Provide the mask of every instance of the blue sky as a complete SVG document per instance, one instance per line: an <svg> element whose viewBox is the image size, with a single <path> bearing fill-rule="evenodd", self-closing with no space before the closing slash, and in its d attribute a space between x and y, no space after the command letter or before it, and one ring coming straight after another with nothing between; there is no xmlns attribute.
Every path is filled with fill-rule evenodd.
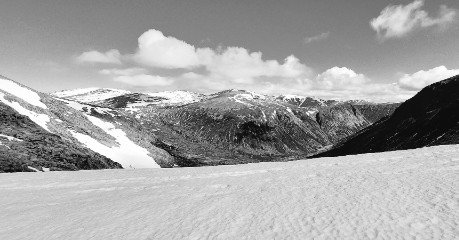
<svg viewBox="0 0 459 240"><path fill-rule="evenodd" d="M361 0L292 0L288 1L258 0L247 1L195 0L182 1L172 0L163 1L71 0L16 0L0 2L0 73L43 92L96 86L117 88L140 91L187 90L207 93L232 88L245 89L268 94L293 94L342 99L360 98L378 101L397 101L406 99L428 84L459 73L459 2L454 0L411 0L406 1L382 0L375 1Z"/></svg>

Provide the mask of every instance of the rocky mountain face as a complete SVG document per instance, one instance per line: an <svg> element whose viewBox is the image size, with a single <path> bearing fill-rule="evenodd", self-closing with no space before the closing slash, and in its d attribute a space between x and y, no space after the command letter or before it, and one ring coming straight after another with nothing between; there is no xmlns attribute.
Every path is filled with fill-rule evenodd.
<svg viewBox="0 0 459 240"><path fill-rule="evenodd" d="M453 144L459 144L459 75L440 82L435 83L425 88L416 95L399 106L392 115L384 118L354 135L347 140L340 143L331 150L327 152L317 155L317 157L326 156L335 156L366 153L410 149L436 145Z"/></svg>
<svg viewBox="0 0 459 240"><path fill-rule="evenodd" d="M400 103L384 103L380 104L366 103L354 103L356 104L352 104L366 119L372 123L374 123L383 118L392 115L392 114L395 110L397 108L402 104Z"/></svg>
<svg viewBox="0 0 459 240"><path fill-rule="evenodd" d="M180 167L246 163L264 161L281 161L302 158L312 155L365 128L381 117L391 114L392 108L387 105L356 102L343 102L306 97L278 96L268 96L242 90L230 90L208 95L182 91L151 93L134 93L122 90L93 88L61 91L50 95L37 92L6 78L0 78L0 111L3 125L0 131L0 156L9 156L0 159L0 171L22 171L46 169L57 170L76 170L80 169Z"/></svg>
<svg viewBox="0 0 459 240"><path fill-rule="evenodd" d="M308 116L304 110L298 107L269 99L264 96L244 91L226 91L209 96L206 100L174 107L148 108L142 110L139 117L144 125L151 129L156 129L155 133L158 137L157 146L167 149L169 153L181 160L177 165L188 166L231 164L264 161L274 161L308 155L331 143L314 119Z"/></svg>
<svg viewBox="0 0 459 240"><path fill-rule="evenodd" d="M104 156L72 142L66 141L62 138L45 130L27 117L18 113L12 108L4 103L0 102L0 172L36 171L51 170L51 171L62 170L96 169L117 168L121 168L121 165Z"/></svg>
<svg viewBox="0 0 459 240"><path fill-rule="evenodd" d="M326 132L328 137L332 143L335 143L342 139L351 135L367 127L373 123L373 122L366 118L360 111L356 106L346 103L338 104L328 107L320 108L316 114L315 117L316 122L318 123L323 131Z"/></svg>

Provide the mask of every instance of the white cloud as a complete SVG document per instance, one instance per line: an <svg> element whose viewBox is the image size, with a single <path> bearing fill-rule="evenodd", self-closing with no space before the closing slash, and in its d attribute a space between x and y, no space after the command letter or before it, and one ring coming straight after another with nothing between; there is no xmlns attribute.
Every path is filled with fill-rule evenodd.
<svg viewBox="0 0 459 240"><path fill-rule="evenodd" d="M444 66L440 66L426 71L422 70L412 74L406 74L401 77L398 83L402 88L415 90L419 90L429 85L434 83L454 76L459 75L459 69L453 69L449 70Z"/></svg>
<svg viewBox="0 0 459 240"><path fill-rule="evenodd" d="M282 64L275 60L262 60L262 52L254 52L250 53L247 49L236 47L229 47L219 54L215 54L212 60L206 67L210 74L214 78L222 78L232 82L251 84L255 82L257 78L264 77L293 78L309 73L309 69L305 65L301 64L297 58L293 56L287 57Z"/></svg>
<svg viewBox="0 0 459 240"><path fill-rule="evenodd" d="M383 10L378 17L373 19L370 23L371 27L377 32L378 37L382 40L393 38L400 38L405 36L414 30L434 26L445 26L445 24L453 22L455 19L457 11L444 5L441 6L437 17L430 17L428 12L421 9L424 5L424 0L417 0L407 5L390 5Z"/></svg>
<svg viewBox="0 0 459 240"><path fill-rule="evenodd" d="M107 69L103 69L99 71L100 74L107 75L111 77L114 81L138 87L162 86L168 86L174 84L174 79L169 78L155 75L148 74L148 70L143 68L132 67L134 68L117 69L119 68Z"/></svg>
<svg viewBox="0 0 459 240"><path fill-rule="evenodd" d="M296 57L292 56L287 57L282 65L277 60L262 60L262 52L250 52L246 49L238 47L228 47L224 49L213 50L209 48L197 48L183 41L170 36L166 37L163 33L157 30L152 29L142 34L139 38L139 47L133 58L140 63L152 67L171 69L195 69L202 66L207 72L209 76L216 78L223 78L233 82L244 83L253 83L257 77L271 77L290 78L309 73L310 69L300 62Z"/></svg>
<svg viewBox="0 0 459 240"><path fill-rule="evenodd" d="M193 46L183 41L170 36L166 37L162 32L154 29L150 29L138 38L138 50L134 57L138 62L149 66L170 69L175 69L179 68L188 69L200 66L206 55L206 49L197 49Z"/></svg>
<svg viewBox="0 0 459 240"><path fill-rule="evenodd" d="M175 80L164 77L153 75L143 74L140 74L136 75L129 75L117 76L113 78L113 80L119 82L134 86L142 87L159 86L168 86L174 83L174 81Z"/></svg>
<svg viewBox="0 0 459 240"><path fill-rule="evenodd" d="M319 41L326 39L330 36L331 33L329 32L325 32L320 34L319 34L315 36L306 38L304 39L304 43L307 44L314 42Z"/></svg>
<svg viewBox="0 0 459 240"><path fill-rule="evenodd" d="M95 63L116 64L121 64L121 55L119 51L115 49L112 49L108 51L104 53L103 53L96 51L91 51L85 52L80 55L76 57L77 62L82 63Z"/></svg>
<svg viewBox="0 0 459 240"><path fill-rule="evenodd" d="M303 95L314 96L330 99L344 100L359 99L377 102L397 102L405 100L415 94L415 92L403 89L396 83L376 83L362 73L358 73L351 69L344 67L333 67L320 74L313 80L309 81L304 87L306 87L306 91L303 90Z"/></svg>
<svg viewBox="0 0 459 240"><path fill-rule="evenodd" d="M129 75L144 74L148 72L148 70L147 69L134 67L135 68L130 68L120 69L116 68L108 69L103 69L99 71L100 74L107 75Z"/></svg>
<svg viewBox="0 0 459 240"><path fill-rule="evenodd" d="M365 84L369 81L366 76L362 74L358 74L352 70L345 67L334 67L327 70L323 73L318 75L317 80L318 86L324 89L333 90L352 89L359 88Z"/></svg>
<svg viewBox="0 0 459 240"><path fill-rule="evenodd" d="M110 77L115 81L138 87L154 87L158 90L169 90L184 89L208 93L233 88L249 90L265 94L292 94L340 99L362 99L373 100L381 102L403 100L413 95L415 92L400 88L400 84L381 84L372 82L367 76L345 67L334 67L314 76L311 69L294 56L290 55L281 62L274 60L264 60L262 52L252 52L242 47L230 47L213 49L207 48L197 48L181 40L171 37L167 37L158 30L148 30L139 39L139 47L135 54L124 56L117 55L117 59L130 59L142 64L142 67L101 69L99 73ZM167 73L167 77L159 73Z"/></svg>

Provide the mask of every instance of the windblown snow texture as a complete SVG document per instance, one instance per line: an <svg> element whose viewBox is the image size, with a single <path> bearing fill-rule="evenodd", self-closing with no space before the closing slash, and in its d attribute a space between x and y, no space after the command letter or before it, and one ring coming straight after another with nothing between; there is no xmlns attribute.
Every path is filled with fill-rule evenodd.
<svg viewBox="0 0 459 240"><path fill-rule="evenodd" d="M23 239L49 240L72 239L248 239L459 239L459 145L450 145L411 150L334 158L323 158L304 161L195 168L115 170L0 175L0 239L16 240Z"/></svg>

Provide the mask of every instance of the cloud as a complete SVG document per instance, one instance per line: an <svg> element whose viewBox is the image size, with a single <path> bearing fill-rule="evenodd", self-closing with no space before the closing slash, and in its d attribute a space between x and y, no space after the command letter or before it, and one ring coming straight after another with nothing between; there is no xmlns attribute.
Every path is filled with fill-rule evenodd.
<svg viewBox="0 0 459 240"><path fill-rule="evenodd" d="M161 86L168 86L174 83L174 80L168 78L155 75L141 74L137 74L139 75L129 75L117 76L113 78L113 80L119 82L130 85L140 87Z"/></svg>
<svg viewBox="0 0 459 240"><path fill-rule="evenodd" d="M365 75L356 73L352 70L345 67L334 67L327 70L323 73L318 75L317 82L320 88L331 90L353 89L358 88L367 83L369 80Z"/></svg>
<svg viewBox="0 0 459 240"><path fill-rule="evenodd" d="M136 67L132 68L120 69L116 68L108 69L103 69L99 71L100 74L107 75L129 75L144 74L148 72L148 70L144 68L139 68Z"/></svg>
<svg viewBox="0 0 459 240"><path fill-rule="evenodd" d="M136 61L147 66L159 68L172 69L194 69L202 67L212 76L218 78L228 78L235 82L243 82L252 83L256 77L295 77L308 72L310 70L305 65L300 63L296 57L292 56L287 57L282 64L275 60L262 60L262 52L249 52L249 50L239 47L234 47L220 48L216 50L208 48L197 48L183 41L170 36L166 37L163 33L155 29L151 29L141 35L138 40L139 46L137 51L133 57Z"/></svg>
<svg viewBox="0 0 459 240"><path fill-rule="evenodd" d="M95 63L116 64L121 64L121 55L119 51L115 49L112 49L108 51L104 53L103 53L96 51L91 51L85 52L80 55L76 57L77 62L82 63Z"/></svg>
<svg viewBox="0 0 459 240"><path fill-rule="evenodd" d="M429 27L438 26L442 27L443 26L454 21L457 13L456 9L451 9L444 5L441 6L437 17L430 17L428 12L421 9L424 5L424 0L417 0L407 5L390 5L383 10L378 17L371 20L370 25L376 31L379 38L381 40L392 38L400 38L405 36L415 30Z"/></svg>
<svg viewBox="0 0 459 240"><path fill-rule="evenodd" d="M358 73L351 69L344 67L333 67L319 74L318 74L316 78L310 81L305 87L307 86L306 95L311 96L315 96L330 99L344 100L359 99L377 102L397 102L405 100L415 94L415 92L400 88L400 86L396 83L376 83L362 73Z"/></svg>
<svg viewBox="0 0 459 240"><path fill-rule="evenodd" d="M211 54L211 51L206 49L197 49L193 46L183 41L170 36L166 37L162 32L154 29L150 29L141 35L138 39L138 49L134 56L134 59L143 64L149 66L170 69L175 69L179 68L188 69L200 66L205 60L207 54Z"/></svg>
<svg viewBox="0 0 459 240"><path fill-rule="evenodd" d="M407 89L402 89L399 84L384 84L376 83L363 74L345 67L333 67L319 74L314 75L312 70L292 54L281 61L270 59L264 59L262 52L252 52L247 49L240 47L197 48L183 41L170 36L166 36L158 30L150 30L139 36L139 46L136 52L130 55L120 56L118 51L110 50L118 54L116 59L123 59L126 63L137 64L130 68L110 68L99 70L100 74L108 76L114 81L141 88L155 87L155 90L174 90L186 88L186 90L208 93L232 88L243 89L271 95L282 94L293 94L309 96L315 96L345 100L357 98L382 102L402 100L412 96L415 92Z"/></svg>
<svg viewBox="0 0 459 240"><path fill-rule="evenodd" d="M419 90L429 85L434 83L454 76L459 75L459 69L453 69L449 70L444 66L439 66L426 71L422 70L412 74L406 74L401 77L398 83L402 88L406 89L415 90Z"/></svg>
<svg viewBox="0 0 459 240"><path fill-rule="evenodd" d="M98 72L101 74L110 76L114 81L126 84L137 87L165 86L173 85L174 79L169 78L155 75L148 74L149 70L142 68L132 67L134 68L129 68L121 69L117 68L109 69L103 69Z"/></svg>
<svg viewBox="0 0 459 240"><path fill-rule="evenodd" d="M299 62L301 61L292 55L286 58L282 64L275 60L262 60L262 52L254 52L250 53L247 49L236 47L230 47L222 52L213 56L212 60L205 66L211 77L219 79L226 79L230 82L251 84L255 82L257 78L264 77L293 78L309 73L309 68Z"/></svg>
<svg viewBox="0 0 459 240"><path fill-rule="evenodd" d="M315 36L306 38L304 39L304 43L307 44L314 42L320 41L328 38L329 37L331 33L329 32L325 32L320 34L319 34Z"/></svg>

